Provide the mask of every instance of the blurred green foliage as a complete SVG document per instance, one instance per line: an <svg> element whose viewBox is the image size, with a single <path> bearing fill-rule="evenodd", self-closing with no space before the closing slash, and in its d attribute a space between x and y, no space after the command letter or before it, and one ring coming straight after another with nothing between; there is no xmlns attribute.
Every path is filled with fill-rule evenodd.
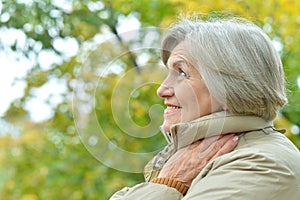
<svg viewBox="0 0 300 200"><path fill-rule="evenodd" d="M164 77L165 73L159 62L159 37L161 30L153 27L165 28L176 19L179 13L196 12L212 14L219 11L232 15L242 16L256 22L278 44L284 65L288 84L289 103L282 111L276 122L276 127L287 127L287 135L300 148L300 136L293 134L295 127L300 126L300 91L297 83L300 73L300 64L298 60L300 52L300 35L298 31L300 24L300 18L297 10L300 6L299 0L276 0L254 1L234 0L229 1L217 0L186 1L182 0L143 0L139 1L127 0L102 1L86 0L60 1L37 0L25 1L4 0L0 20L1 30L21 30L26 34L25 44L20 44L18 40L8 46L0 37L0 51L17 52L34 61L35 65L30 69L24 78L26 85L23 97L14 101L2 119L20 128L20 135L14 136L9 128L0 135L0 199L11 200L19 199L26 200L49 199L108 199L113 192L125 186L130 186L144 180L141 173L127 173L113 168L115 160L119 160L130 166L132 171L141 171L141 168L150 157L146 156L140 161L136 159L125 161L113 153L116 146L129 152L155 152L166 144L158 128L162 120L162 101L155 95L157 87ZM63 95L63 100L52 107L53 111L51 118L41 122L32 122L25 105L31 98L37 98L33 91L54 79L63 80L67 89ZM139 21L141 30L137 35L117 32L122 20L131 16ZM68 56L55 45L55 40L72 38L78 44L79 50L76 55ZM45 50L52 52L62 58L60 63L55 63L48 69L43 69L38 61L39 54ZM106 143L98 136L100 129L110 143ZM97 123L91 123L90 118L95 118ZM97 42L96 38L102 38L102 42ZM133 24L126 24L129 30ZM154 29L145 29L150 26Z"/></svg>

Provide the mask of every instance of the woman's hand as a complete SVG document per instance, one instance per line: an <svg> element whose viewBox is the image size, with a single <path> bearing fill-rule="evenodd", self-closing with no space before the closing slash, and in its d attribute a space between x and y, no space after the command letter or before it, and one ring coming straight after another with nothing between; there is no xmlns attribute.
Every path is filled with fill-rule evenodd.
<svg viewBox="0 0 300 200"><path fill-rule="evenodd" d="M228 135L217 136L206 138L196 142L192 144L177 151L167 162L163 167L158 176L158 178L172 178L177 180L183 183L188 186L190 186L193 180L200 172L206 165L210 161L217 157L230 152L235 148L238 142L238 136L235 136L235 134L226 134Z"/></svg>

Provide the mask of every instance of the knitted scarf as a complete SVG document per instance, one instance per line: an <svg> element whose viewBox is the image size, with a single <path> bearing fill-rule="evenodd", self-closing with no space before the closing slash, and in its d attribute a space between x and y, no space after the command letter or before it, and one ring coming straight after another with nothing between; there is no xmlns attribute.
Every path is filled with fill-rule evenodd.
<svg viewBox="0 0 300 200"><path fill-rule="evenodd" d="M172 155L176 152L176 148L173 140L170 133L165 132L161 127L161 130L166 139L168 143L168 145L167 145L150 160L146 165L144 169L144 176L146 181L148 182L152 179L156 177L164 165Z"/></svg>

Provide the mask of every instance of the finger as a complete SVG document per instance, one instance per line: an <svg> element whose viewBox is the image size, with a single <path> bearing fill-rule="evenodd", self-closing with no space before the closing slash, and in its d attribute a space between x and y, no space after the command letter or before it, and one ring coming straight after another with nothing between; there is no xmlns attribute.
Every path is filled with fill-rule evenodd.
<svg viewBox="0 0 300 200"><path fill-rule="evenodd" d="M192 150L196 148L198 148L202 141L203 140L198 140L196 141L184 148L182 149L185 150Z"/></svg>
<svg viewBox="0 0 300 200"><path fill-rule="evenodd" d="M217 141L220 140L220 145L225 144L226 141L232 137L234 137L234 134L227 134L225 135L219 135L206 138L201 141L201 145L200 150L205 151L207 149L213 144Z"/></svg>
<svg viewBox="0 0 300 200"><path fill-rule="evenodd" d="M239 138L238 136L234 136L234 137L228 140L227 141L219 150L211 159L213 159L219 156L223 155L232 151L233 151L236 146L237 146Z"/></svg>
<svg viewBox="0 0 300 200"><path fill-rule="evenodd" d="M203 140L200 140L199 147L199 151L202 152L209 148L210 145L218 140L219 137L222 137L219 135L215 136L211 136L213 137L204 138Z"/></svg>
<svg viewBox="0 0 300 200"><path fill-rule="evenodd" d="M199 152L199 156L201 159L210 160L211 160L214 155L226 144L226 142L234 138L236 136L233 134L229 134L222 136L217 140L212 143L203 151Z"/></svg>

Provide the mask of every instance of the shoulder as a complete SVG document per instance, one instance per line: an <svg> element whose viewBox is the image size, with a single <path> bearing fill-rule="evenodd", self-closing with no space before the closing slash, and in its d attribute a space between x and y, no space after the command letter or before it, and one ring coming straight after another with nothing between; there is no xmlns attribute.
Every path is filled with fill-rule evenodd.
<svg viewBox="0 0 300 200"><path fill-rule="evenodd" d="M288 195L293 197L290 199L298 199L300 192L300 154L296 147L283 135L275 131L265 132L255 131L241 135L239 143L236 149L232 152L219 157L212 161L204 168L193 182L191 187L187 195L194 195L197 193L204 199L257 199L281 199Z"/></svg>
<svg viewBox="0 0 300 200"><path fill-rule="evenodd" d="M249 169L253 168L255 171L264 169L271 173L273 170L279 170L292 172L296 173L300 182L300 153L296 146L289 140L286 136L271 128L267 129L245 133L240 135L240 139L238 144L234 151L230 153L215 159L212 163L215 168L224 167L230 167L247 165Z"/></svg>
<svg viewBox="0 0 300 200"><path fill-rule="evenodd" d="M267 129L249 132L240 134L240 139L237 147L236 148L234 153L238 155L240 154L245 155L260 155L265 157L276 162L279 161L291 162L295 159L300 161L300 155L299 151L295 145L283 134L277 131L272 128L267 128ZM300 164L299 162L295 164Z"/></svg>

